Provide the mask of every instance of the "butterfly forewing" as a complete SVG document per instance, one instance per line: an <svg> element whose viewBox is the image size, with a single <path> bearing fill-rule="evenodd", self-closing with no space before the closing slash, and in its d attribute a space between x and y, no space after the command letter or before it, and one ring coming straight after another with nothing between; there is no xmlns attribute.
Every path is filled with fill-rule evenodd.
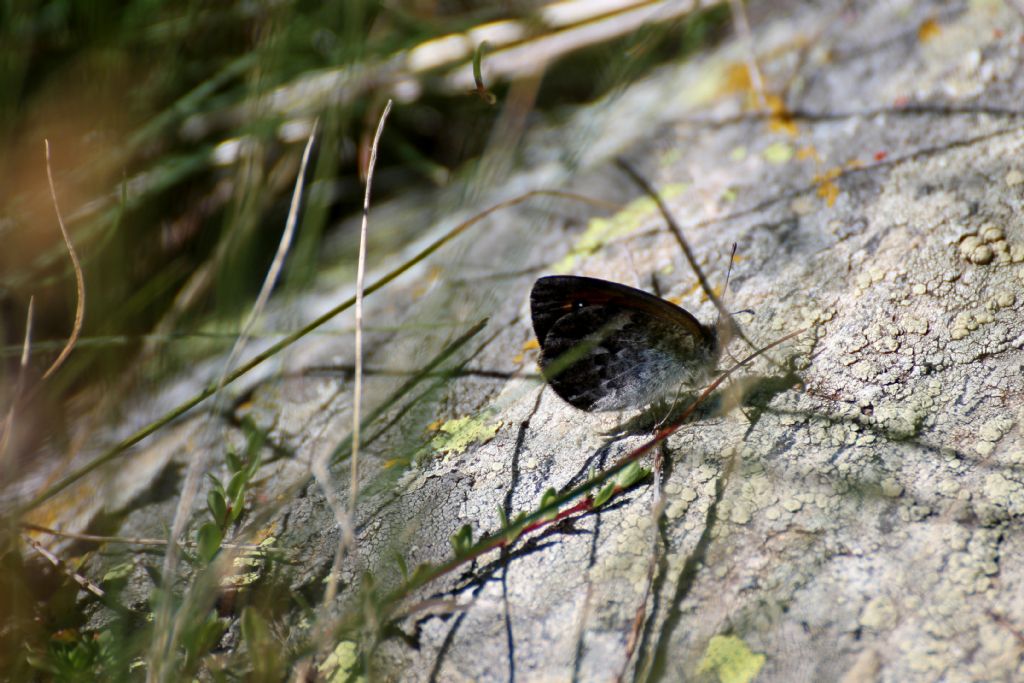
<svg viewBox="0 0 1024 683"><path fill-rule="evenodd" d="M619 284L597 279L571 276L551 276L538 279L531 293L531 310L534 328L541 350L540 363L546 379L559 396L576 407L585 410L617 410L642 406L666 394L681 384L694 384L702 380L716 356L715 333L683 309L648 293Z"/></svg>

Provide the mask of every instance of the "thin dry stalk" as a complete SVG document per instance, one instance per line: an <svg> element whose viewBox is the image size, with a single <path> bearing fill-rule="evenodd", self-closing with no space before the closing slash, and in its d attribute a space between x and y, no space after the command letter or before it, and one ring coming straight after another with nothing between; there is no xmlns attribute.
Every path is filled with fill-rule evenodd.
<svg viewBox="0 0 1024 683"><path fill-rule="evenodd" d="M653 533L645 581L644 592L637 607L626 644L624 661L616 680L621 681L625 680L628 667L635 654L643 627L647 620L647 604L650 598L658 565L661 559L662 551L660 533L660 525L666 506L662 477L662 471L664 463L664 450L662 446L655 451L652 467L653 479L651 511L652 529Z"/></svg>
<svg viewBox="0 0 1024 683"><path fill-rule="evenodd" d="M730 8L736 30L743 44L743 49L748 75L761 112L768 112L769 108L765 93L763 77L759 68L754 47L754 41L745 7L742 0L730 0Z"/></svg>
<svg viewBox="0 0 1024 683"><path fill-rule="evenodd" d="M100 598L105 598L105 592L100 588L66 564L64 561L49 551L36 541L27 535L23 535L23 539L35 550L47 560L61 571L71 578L83 588Z"/></svg>
<svg viewBox="0 0 1024 683"><path fill-rule="evenodd" d="M23 391L27 367L30 356L31 342L31 332L34 308L34 296L31 296L29 302L26 319L25 333L20 361L18 378L11 399L11 404L4 421L2 432L0 436L0 465L5 461L8 447L12 440L14 420L17 406Z"/></svg>
<svg viewBox="0 0 1024 683"><path fill-rule="evenodd" d="M349 542L354 545L355 541L356 507L358 491L358 457L360 442L362 379L362 336L363 314L362 308L365 284L365 266L368 219L373 178L380 140L386 120L392 106L392 100L389 99L381 115L371 148L367 171L359 244L355 306L355 366L354 379L352 449L350 471L351 475L348 526Z"/></svg>
<svg viewBox="0 0 1024 683"><path fill-rule="evenodd" d="M76 291L77 297L75 319L72 331L64 347L58 356L42 376L43 380L47 379L62 365L73 349L79 336L84 319L85 301L85 289L83 272L59 207L52 172L49 140L44 139L47 176L51 197L58 221L61 233L71 260L76 279Z"/></svg>
<svg viewBox="0 0 1024 683"><path fill-rule="evenodd" d="M314 461L314 474L335 514L341 533L341 538L335 553L324 596L324 604L330 604L336 597L341 565L347 550L353 550L356 542L356 507L358 491L358 456L360 447L362 382L363 370L362 360L363 300L365 293L365 266L368 219L373 179L381 135L393 103L389 98L379 119L366 168L366 179L357 264L357 279L354 305L355 329L353 388L353 427L351 439L350 490L348 512L344 511L334 493L327 464L328 451Z"/></svg>
<svg viewBox="0 0 1024 683"><path fill-rule="evenodd" d="M752 349L758 348L743 331L733 316L713 290L703 271L699 266L695 256L681 229L659 193L649 181L624 159L618 158L615 163L653 200L677 243L695 274L702 289L718 311L719 317L717 326L718 342L723 350L735 336L740 338Z"/></svg>
<svg viewBox="0 0 1024 683"><path fill-rule="evenodd" d="M264 279L261 289L239 336L234 345L216 385L211 411L212 416L218 411L221 391L227 382L236 359L244 349L255 323L262 313L279 276L286 256L293 240L306 172L319 121L313 125L304 150L288 216L275 257ZM168 592L173 584L180 552L179 540L191 515L191 510L199 489L199 484L207 462L206 444L209 439L201 439L197 450L191 459L177 507L163 564L163 574ZM166 663L166 656L174 652L178 636L188 619L194 616L181 609L171 625L170 600L157 617L157 623L164 627L156 629L157 637L150 664L151 680L161 680L161 665Z"/></svg>
<svg viewBox="0 0 1024 683"><path fill-rule="evenodd" d="M53 536L75 540L108 544L115 543L129 545L154 546L165 546L169 544L168 538L158 538L111 536L90 534L65 531L27 522L21 525L23 529ZM236 549L248 551L269 551L266 547L256 544L235 544L225 543L220 546L226 549ZM184 545L190 547L196 547L196 543L188 540Z"/></svg>

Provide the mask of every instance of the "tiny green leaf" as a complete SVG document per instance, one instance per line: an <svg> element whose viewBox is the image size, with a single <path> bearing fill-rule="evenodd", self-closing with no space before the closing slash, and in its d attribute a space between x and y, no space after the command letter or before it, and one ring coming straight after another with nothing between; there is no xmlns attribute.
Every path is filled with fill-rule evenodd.
<svg viewBox="0 0 1024 683"><path fill-rule="evenodd" d="M219 551L222 540L222 534L219 525L211 522L207 522L201 526L197 533L197 543L198 555L202 562L209 563Z"/></svg>
<svg viewBox="0 0 1024 683"><path fill-rule="evenodd" d="M540 508L543 509L554 504L558 496L557 491L553 488L549 487L542 495L540 503ZM549 521L556 518L558 514L558 510L557 507L553 507L543 518L544 521Z"/></svg>
<svg viewBox="0 0 1024 683"><path fill-rule="evenodd" d="M394 558L399 571L402 577L403 581L407 581L409 578L408 566L403 556L400 553L396 552L394 554Z"/></svg>
<svg viewBox="0 0 1024 683"><path fill-rule="evenodd" d="M211 474L207 474L208 478L210 479L213 490L219 491L222 495L224 492L223 485L219 479Z"/></svg>
<svg viewBox="0 0 1024 683"><path fill-rule="evenodd" d="M244 501L246 492L246 488L242 485L239 489L235 497L232 501L230 511L230 521L234 522L238 520L244 508Z"/></svg>
<svg viewBox="0 0 1024 683"><path fill-rule="evenodd" d="M451 536L451 543L456 556L463 556L472 546L473 540L472 527L468 524L464 524L457 532Z"/></svg>
<svg viewBox="0 0 1024 683"><path fill-rule="evenodd" d="M601 489L593 499L593 506L595 509L600 507L609 501L615 492L616 484L614 483L609 483Z"/></svg>
<svg viewBox="0 0 1024 683"><path fill-rule="evenodd" d="M473 72L477 93L489 104L493 105L497 101L496 96L487 89L483 81L482 68L482 60L485 49L491 47L487 41L483 41L477 46L473 56Z"/></svg>
<svg viewBox="0 0 1024 683"><path fill-rule="evenodd" d="M644 479L650 474L650 470L641 466L638 462L634 461L626 466L616 477L616 485L621 489L625 489Z"/></svg>
<svg viewBox="0 0 1024 683"><path fill-rule="evenodd" d="M123 580L131 576L135 566L133 562L123 562L111 567L103 576L102 581L104 584Z"/></svg>
<svg viewBox="0 0 1024 683"><path fill-rule="evenodd" d="M247 477L244 471L242 472L237 472L232 476L226 489L226 498L230 500L236 499L240 491L244 490L247 483Z"/></svg>
<svg viewBox="0 0 1024 683"><path fill-rule="evenodd" d="M223 492L215 489L208 491L207 498L207 505L213 519L218 526L222 526L227 521L227 507Z"/></svg>
<svg viewBox="0 0 1024 683"><path fill-rule="evenodd" d="M525 512L522 512L515 516L515 517L510 523L506 524L504 528L506 532L504 538L505 544L511 544L515 542L523 532L524 528L522 524L523 520L528 516Z"/></svg>
<svg viewBox="0 0 1024 683"><path fill-rule="evenodd" d="M417 565L409 579L409 584L419 584L434 570L434 566L428 563L422 563Z"/></svg>
<svg viewBox="0 0 1024 683"><path fill-rule="evenodd" d="M240 471L244 464L238 454L231 450L226 451L226 461L230 472L234 473Z"/></svg>
<svg viewBox="0 0 1024 683"><path fill-rule="evenodd" d="M244 470L246 474L246 480L248 481L252 479L261 464L261 459L259 450L254 451L251 455L247 465Z"/></svg>

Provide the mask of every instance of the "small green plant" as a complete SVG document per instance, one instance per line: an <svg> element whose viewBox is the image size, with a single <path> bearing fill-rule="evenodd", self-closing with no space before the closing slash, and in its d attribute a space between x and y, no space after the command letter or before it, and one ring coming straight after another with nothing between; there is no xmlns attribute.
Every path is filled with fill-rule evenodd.
<svg viewBox="0 0 1024 683"><path fill-rule="evenodd" d="M211 488L207 495L207 509L211 519L201 525L196 533L197 555L200 562L207 564L211 562L219 551L227 531L241 519L249 483L260 465L260 452L264 439L263 434L248 421L243 425L247 433L247 442L244 454L238 454L229 449L226 455L229 477L226 485L214 475L208 475L211 482Z"/></svg>
<svg viewBox="0 0 1024 683"><path fill-rule="evenodd" d="M32 667L51 676L54 680L67 681L95 681L100 674L114 670L116 656L114 634L107 629L92 636L82 637L75 633L54 635L45 656L28 655L28 661Z"/></svg>

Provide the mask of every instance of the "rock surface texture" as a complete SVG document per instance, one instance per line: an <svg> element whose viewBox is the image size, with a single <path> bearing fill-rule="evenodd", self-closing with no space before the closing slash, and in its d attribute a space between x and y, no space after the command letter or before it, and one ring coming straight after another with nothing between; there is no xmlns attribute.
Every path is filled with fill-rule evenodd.
<svg viewBox="0 0 1024 683"><path fill-rule="evenodd" d="M664 68L554 127L530 131L521 148L524 171L503 174L463 216L531 189L558 188L622 203L620 212L581 219L579 203L547 197L500 212L367 301L369 368L409 370L410 375L369 374L364 414L395 398L364 430L357 552L340 563L340 610L358 612L360 577L369 568L382 591L400 583L402 569L452 558L451 536L468 523L475 537L500 531L499 508L508 517L538 509L543 491L569 486L648 440L650 433L608 434L626 415L577 412L537 381L527 298L537 275L567 271L660 291L707 323L715 316L657 211L610 161L623 154L659 187L714 283L722 283L732 243L739 245L726 302L759 345L806 326L808 331L755 362L708 403L713 407L664 442L661 509L652 477L617 494L606 505L521 537L505 551L494 550L420 588L401 604L423 608L394 624L406 637L389 637L372 649L371 666L385 679L416 681L716 680L727 681L995 681L1024 679L1024 291L1024 22L1011 3L872 2L754 7L753 40L769 91L786 103L773 115L750 114L742 45L732 40L698 59ZM290 492L261 528L301 561L278 569L286 585L319 601L340 537L332 505L347 506L351 378L341 367L351 363L350 322L332 324L338 335L307 337L248 379L229 413L250 418L271 436L257 491L265 502ZM123 460L164 473L162 495L118 485L102 511L95 495L52 515L89 521L116 512L121 535L159 535L176 503L173 473L194 449L241 441L238 430L202 417L184 419ZM274 313L275 329L309 319L343 296L325 289ZM436 367L461 371L452 377L414 376L485 316L489 322ZM331 476L309 479L310 464L336 450ZM416 211L412 203L371 212L371 223ZM277 614L282 630L298 637L301 612ZM180 400L211 374L166 391ZM149 575L137 568L131 579L145 595ZM364 647L364 642L338 644L340 654ZM734 341L732 356L750 352Z"/></svg>

